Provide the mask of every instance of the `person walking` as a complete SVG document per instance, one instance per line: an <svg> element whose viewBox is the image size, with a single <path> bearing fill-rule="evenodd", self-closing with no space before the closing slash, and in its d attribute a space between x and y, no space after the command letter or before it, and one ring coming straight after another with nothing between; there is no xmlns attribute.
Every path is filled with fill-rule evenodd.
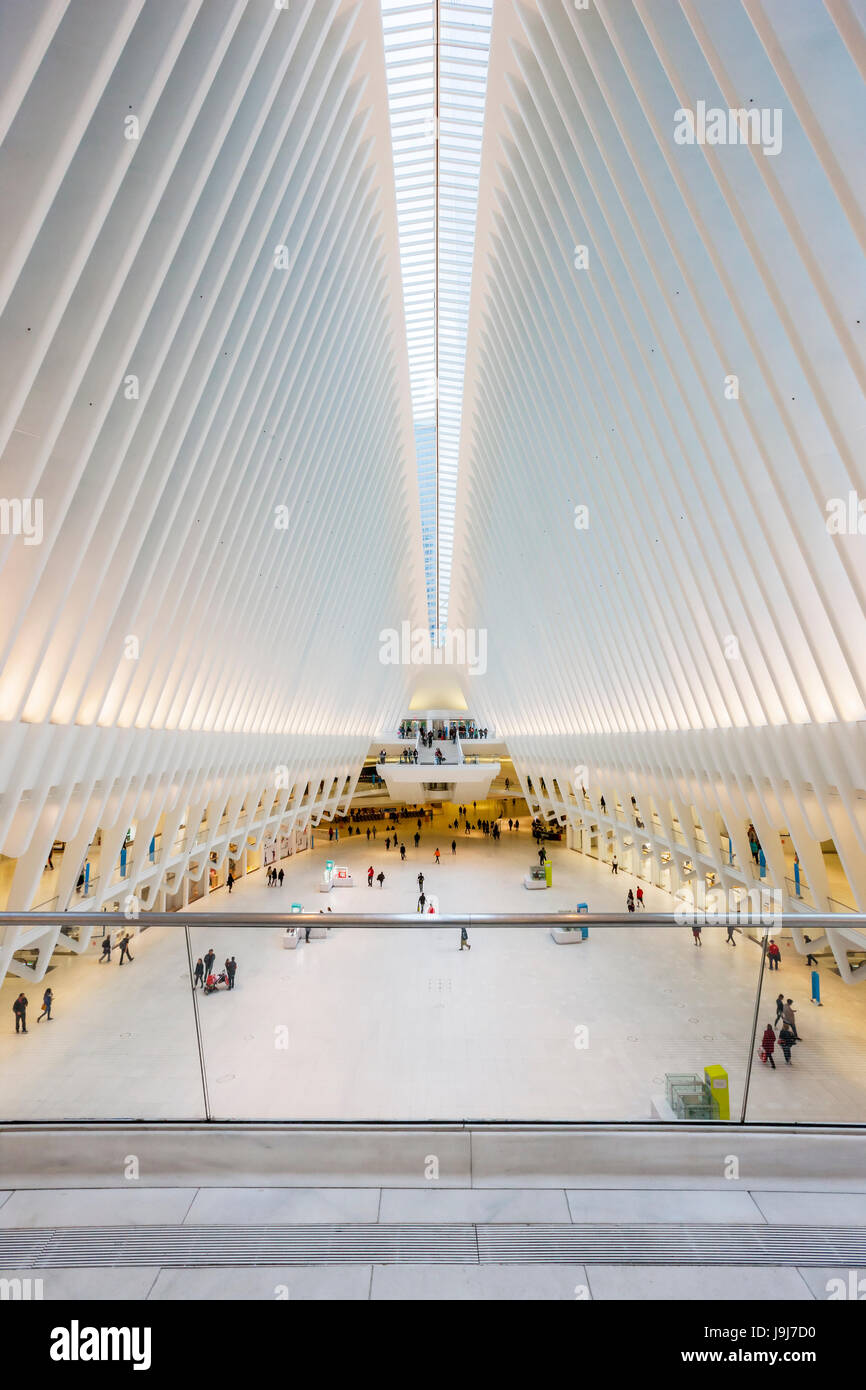
<svg viewBox="0 0 866 1390"><path fill-rule="evenodd" d="M767 955L769 962L769 966L770 970L778 970L781 958L780 948L774 939L770 939L767 949Z"/></svg>
<svg viewBox="0 0 866 1390"><path fill-rule="evenodd" d="M129 952L129 944L131 937L129 933L125 933L119 944L120 950L119 965L122 966L125 956L131 963L134 959Z"/></svg>
<svg viewBox="0 0 866 1390"><path fill-rule="evenodd" d="M420 842L420 834L416 831L414 838L414 843L416 850Z"/></svg>
<svg viewBox="0 0 866 1390"><path fill-rule="evenodd" d="M231 894L233 886L234 880L233 874L230 870L227 877L227 885L229 894Z"/></svg>
<svg viewBox="0 0 866 1390"><path fill-rule="evenodd" d="M780 992L775 1001L776 1012L774 1021L774 1025L777 1026L780 1020L783 1017L785 1001L783 993Z"/></svg>
<svg viewBox="0 0 866 1390"><path fill-rule="evenodd" d="M405 844L401 842L400 846L400 850L401 862L404 862L406 857L406 849Z"/></svg>
<svg viewBox="0 0 866 1390"><path fill-rule="evenodd" d="M545 847L544 848L543 844L539 850L539 862L543 867L547 860L547 855Z"/></svg>
<svg viewBox="0 0 866 1390"><path fill-rule="evenodd" d="M460 948L461 952L464 948L471 950L471 945L468 939L468 932L466 927L462 925L461 929Z"/></svg>
<svg viewBox="0 0 866 1390"><path fill-rule="evenodd" d="M13 1011L15 1018L15 1027L16 1035L20 1031L27 1034L26 1019L26 1012L29 1000L25 994L21 991L13 1003Z"/></svg>
<svg viewBox="0 0 866 1390"><path fill-rule="evenodd" d="M642 886L638 884L636 891L636 906L645 910L644 894Z"/></svg>
<svg viewBox="0 0 866 1390"><path fill-rule="evenodd" d="M452 855L456 855L456 840L452 839L451 845L451 849Z"/></svg>
<svg viewBox="0 0 866 1390"><path fill-rule="evenodd" d="M419 872L417 878L419 889L419 891L423 891L424 883L424 876L423 872Z"/></svg>
<svg viewBox="0 0 866 1390"><path fill-rule="evenodd" d="M213 973L213 967L215 960L215 953L213 948L209 948L204 957L205 977Z"/></svg>
<svg viewBox="0 0 866 1390"><path fill-rule="evenodd" d="M702 928L698 925L693 925L692 929L694 945L698 947L702 947L701 932Z"/></svg>
<svg viewBox="0 0 866 1390"><path fill-rule="evenodd" d="M236 958L233 956L225 961L225 969L228 981L228 986L229 990L233 990L237 966Z"/></svg>
<svg viewBox="0 0 866 1390"><path fill-rule="evenodd" d="M51 1011L54 997L52 989L48 987L43 994L43 1005L41 1013L37 1016L37 1024L43 1017L47 1017L48 1021L52 1020Z"/></svg>
<svg viewBox="0 0 866 1390"><path fill-rule="evenodd" d="M203 987L204 981L204 963L201 957L197 959L194 971L194 988Z"/></svg>
<svg viewBox="0 0 866 1390"><path fill-rule="evenodd" d="M762 1036L761 1047L765 1061L775 1070L774 1051L776 1036L771 1025L768 1023Z"/></svg>
<svg viewBox="0 0 866 1390"><path fill-rule="evenodd" d="M633 890L630 888L627 895L627 910L632 914L635 910L635 902Z"/></svg>
<svg viewBox="0 0 866 1390"><path fill-rule="evenodd" d="M383 886L385 878L384 872L380 870L379 874L376 876L381 890Z"/></svg>
<svg viewBox="0 0 866 1390"><path fill-rule="evenodd" d="M812 966L817 967L818 961L814 954L808 951L806 958L807 967ZM808 935L804 934L803 940L806 945L810 945L811 939Z"/></svg>
<svg viewBox="0 0 866 1390"><path fill-rule="evenodd" d="M427 900L423 890L422 890L419 896L417 906L417 911L422 914Z"/></svg>
<svg viewBox="0 0 866 1390"><path fill-rule="evenodd" d="M796 1040L794 1033L786 1022L785 1022L779 1032L778 1037L778 1041L782 1049L786 1064L791 1066L791 1048L795 1044Z"/></svg>
<svg viewBox="0 0 866 1390"><path fill-rule="evenodd" d="M386 852L390 851L391 843L390 835L389 837L386 837Z"/></svg>
<svg viewBox="0 0 866 1390"><path fill-rule="evenodd" d="M796 1042L802 1040L797 1029L795 1018L796 1012L793 1007L793 1003L791 998L786 998L783 1010L783 1016L785 1023L791 1028Z"/></svg>
<svg viewBox="0 0 866 1390"><path fill-rule="evenodd" d="M440 850L436 847L434 854L434 860L437 865L440 863Z"/></svg>
<svg viewBox="0 0 866 1390"><path fill-rule="evenodd" d="M110 931L106 931L102 941L102 954L99 959L99 963L106 961L110 964L112 945Z"/></svg>
<svg viewBox="0 0 866 1390"><path fill-rule="evenodd" d="M369 887L372 887L374 876L374 866L371 865L368 869L367 878Z"/></svg>
<svg viewBox="0 0 866 1390"><path fill-rule="evenodd" d="M513 819L509 817L508 824L509 831L513 831Z"/></svg>
<svg viewBox="0 0 866 1390"><path fill-rule="evenodd" d="M614 855L611 866L611 870L612 874L617 875L618 873L618 858Z"/></svg>
<svg viewBox="0 0 866 1390"><path fill-rule="evenodd" d="M279 885L281 888L283 885L285 874L284 876L284 871L281 867L277 876Z"/></svg>

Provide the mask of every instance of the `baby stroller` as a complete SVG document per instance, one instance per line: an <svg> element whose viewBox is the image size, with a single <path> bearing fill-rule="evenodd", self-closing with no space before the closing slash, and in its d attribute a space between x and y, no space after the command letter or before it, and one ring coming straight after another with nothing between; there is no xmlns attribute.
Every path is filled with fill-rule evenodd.
<svg viewBox="0 0 866 1390"><path fill-rule="evenodd" d="M226 973L223 970L219 975L209 974L205 982L204 989L204 994L209 994L215 992L222 985L228 988L228 981Z"/></svg>

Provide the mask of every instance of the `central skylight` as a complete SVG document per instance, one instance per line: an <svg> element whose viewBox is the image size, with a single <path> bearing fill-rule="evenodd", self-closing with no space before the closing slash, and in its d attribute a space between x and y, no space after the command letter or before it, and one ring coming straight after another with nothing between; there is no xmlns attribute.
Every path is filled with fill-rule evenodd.
<svg viewBox="0 0 866 1390"><path fill-rule="evenodd" d="M387 75L426 579L429 624L433 633L447 628L467 329L493 0L470 4L439 0L417 5L382 0Z"/></svg>

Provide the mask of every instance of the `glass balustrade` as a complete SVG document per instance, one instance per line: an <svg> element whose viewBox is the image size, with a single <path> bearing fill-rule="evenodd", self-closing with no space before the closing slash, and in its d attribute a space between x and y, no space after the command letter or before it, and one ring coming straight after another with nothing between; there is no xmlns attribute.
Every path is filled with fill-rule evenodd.
<svg viewBox="0 0 866 1390"><path fill-rule="evenodd" d="M467 919L468 940L461 949L461 922L347 920L329 913L292 914L289 894L283 920L255 927L221 913L147 925L147 914L68 914L44 979L27 981L38 956L25 942L0 991L7 1026L13 1000L22 989L29 999L29 1036L25 1047L9 1025L0 1035L0 1120L450 1121L679 1122L861 1123L866 1113L866 1063L862 991L843 982L820 926L804 911L764 929L759 921L686 923L640 915L601 922L584 916L512 919L505 923ZM808 932L818 964L807 963L789 934L792 925ZM792 1002L798 1040L789 1037L775 1007L778 995ZM51 1026L34 1027L48 986L55 1000ZM132 960L121 960L119 940L129 932ZM778 969L765 951L770 939L781 946ZM194 986L197 961L213 987ZM236 958L234 989L225 968ZM773 1047L762 1046L769 1026Z"/></svg>

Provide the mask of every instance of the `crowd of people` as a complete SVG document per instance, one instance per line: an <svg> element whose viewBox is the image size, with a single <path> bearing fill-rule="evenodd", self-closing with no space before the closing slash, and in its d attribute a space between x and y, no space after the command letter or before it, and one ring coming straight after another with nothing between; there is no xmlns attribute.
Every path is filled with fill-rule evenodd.
<svg viewBox="0 0 866 1390"><path fill-rule="evenodd" d="M791 1065L791 1052L793 1047L803 1040L797 1028L793 999L780 992L775 999L775 1017L772 1023L768 1021L763 1032L759 1048L759 1056L761 1061L775 1070L775 1048L777 1041L783 1054L786 1065ZM778 971L783 957L776 938L769 938L765 954L769 971ZM695 923L691 928L695 946L702 947L702 927ZM736 947L735 934L737 926L729 924L726 928L726 944ZM817 958L809 952L806 957L807 968L817 964ZM811 938L804 936L805 943L809 945Z"/></svg>
<svg viewBox="0 0 866 1390"><path fill-rule="evenodd" d="M791 1049L803 1039L797 1030L796 1011L793 1006L793 999L780 992L775 1001L776 1010L774 1023L767 1022L761 1041L759 1052L761 1060L775 1070L774 1052L777 1040L782 1051L786 1065L791 1065Z"/></svg>
<svg viewBox="0 0 866 1390"><path fill-rule="evenodd" d="M112 943L110 929L106 929L101 945L101 953L98 963L110 963L112 950L119 949L119 957L118 964L122 966L125 961L131 962L135 959L131 956L129 945L132 938L130 933L122 929L118 931L116 941Z"/></svg>
<svg viewBox="0 0 866 1390"><path fill-rule="evenodd" d="M113 942L110 928L106 928L101 943L101 953L97 963L110 963L113 949L119 950L118 964L122 966L125 961L133 962L129 947L132 937L131 933L123 928L119 929ZM15 999L12 1006L15 1023L15 1033L27 1034L27 1011L30 1001L22 990ZM55 996L52 988L47 986L42 997L42 1009L37 1018L37 1023L43 1020L53 1021L52 1009Z"/></svg>
<svg viewBox="0 0 866 1390"><path fill-rule="evenodd" d="M399 726L398 734L401 739L409 739L418 736L424 741L429 738L431 742L425 745L431 747L433 737L442 740L449 739L454 742L459 733L460 739L486 739L489 731L487 727L479 729L472 721L468 724L450 721L447 731L444 724L435 724L433 730L423 730L419 720L402 720Z"/></svg>
<svg viewBox="0 0 866 1390"><path fill-rule="evenodd" d="M341 818L328 826L329 842L339 840L341 828L345 829L349 836L362 834L362 825L357 822L366 822L366 839L377 839L378 822L385 821L389 826L396 825L402 820L416 818L422 822L432 819L432 811L412 806L404 806L396 810L385 808L367 808L362 812L352 812L350 818Z"/></svg>
<svg viewBox="0 0 866 1390"><path fill-rule="evenodd" d="M28 997L22 991L13 1002L13 1013L15 1020L15 1034L24 1034L28 1033L27 1024L27 1009L29 1005ZM42 1010L37 1017L37 1024L44 1018L52 1022L52 1008L54 1000L54 992L49 986L43 993Z"/></svg>
<svg viewBox="0 0 866 1390"><path fill-rule="evenodd" d="M225 960L223 969L219 973L215 972L216 954L211 946L203 957L198 958L193 973L193 989L202 988L203 993L209 994L214 992L221 987L230 990L234 990L237 967L236 959L233 955Z"/></svg>

